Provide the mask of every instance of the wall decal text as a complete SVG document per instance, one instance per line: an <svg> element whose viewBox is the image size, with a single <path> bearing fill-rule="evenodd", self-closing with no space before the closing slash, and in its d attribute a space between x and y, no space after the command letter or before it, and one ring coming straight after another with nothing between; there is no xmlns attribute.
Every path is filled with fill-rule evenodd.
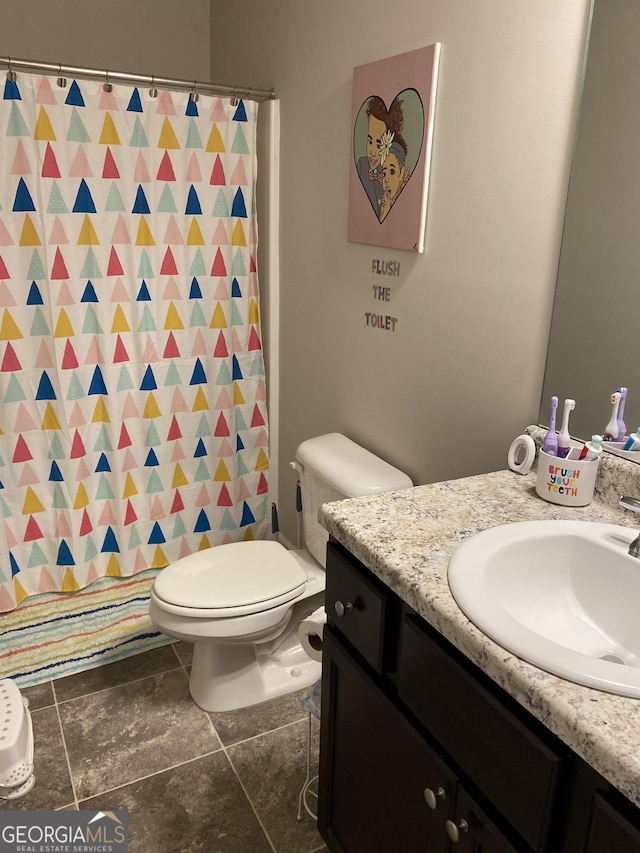
<svg viewBox="0 0 640 853"><path fill-rule="evenodd" d="M373 293L374 299L381 301L389 302L391 298L391 288L378 285L373 285Z"/></svg>
<svg viewBox="0 0 640 853"><path fill-rule="evenodd" d="M386 315L378 314L370 312L365 312L365 324L370 327L381 329L387 331L395 332L398 321L398 318Z"/></svg>
<svg viewBox="0 0 640 853"><path fill-rule="evenodd" d="M378 275L383 275L396 277L400 277L400 267L401 265L399 261L384 261L374 258L372 261L372 273Z"/></svg>

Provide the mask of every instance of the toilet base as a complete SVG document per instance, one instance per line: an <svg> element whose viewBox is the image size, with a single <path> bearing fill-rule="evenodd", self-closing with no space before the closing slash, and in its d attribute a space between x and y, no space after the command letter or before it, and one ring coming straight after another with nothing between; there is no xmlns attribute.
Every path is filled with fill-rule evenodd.
<svg viewBox="0 0 640 853"><path fill-rule="evenodd" d="M149 609L152 624L168 636L194 644L189 690L194 702L207 711L227 711L249 706L308 687L321 677L321 663L310 658L302 647L298 632L301 622L324 604L325 572L305 549L291 551L292 556L299 562L307 577L305 594L290 604L282 604L269 610L237 619L215 620L191 616L186 608L180 613L156 597L152 587Z"/></svg>
<svg viewBox="0 0 640 853"><path fill-rule="evenodd" d="M303 649L297 637L297 630L291 630L291 638L279 641L277 648L272 650L273 644L243 645L220 645L216 643L195 643L189 686L190 694L197 705L206 711L216 712L233 710L257 704L308 687L321 677L321 663L310 659Z"/></svg>

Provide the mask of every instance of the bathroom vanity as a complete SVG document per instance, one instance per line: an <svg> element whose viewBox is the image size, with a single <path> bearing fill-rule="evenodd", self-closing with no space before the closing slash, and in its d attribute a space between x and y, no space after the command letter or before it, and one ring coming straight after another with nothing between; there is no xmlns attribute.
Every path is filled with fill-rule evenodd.
<svg viewBox="0 0 640 853"><path fill-rule="evenodd" d="M600 498L587 507L572 510L546 503L535 496L535 475L520 476L507 471L326 505L320 509L320 519L330 534L326 596L327 624L324 635L318 826L332 853L398 853L453 851L493 853L544 851L575 853L640 853L640 700L611 695L562 680L520 660L490 640L469 621L452 598L447 581L448 557L463 540L487 527L529 519L573 518L633 526L634 518L601 499L621 487L605 481L610 466L603 466Z"/></svg>

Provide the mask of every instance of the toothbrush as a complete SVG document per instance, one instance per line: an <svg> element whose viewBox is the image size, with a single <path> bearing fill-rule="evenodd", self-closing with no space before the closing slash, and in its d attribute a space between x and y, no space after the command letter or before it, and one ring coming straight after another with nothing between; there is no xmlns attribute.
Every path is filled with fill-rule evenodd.
<svg viewBox="0 0 640 853"><path fill-rule="evenodd" d="M639 449L638 445L640 444L640 426L633 435L632 434L624 445L623 450L628 451L633 450L635 451Z"/></svg>
<svg viewBox="0 0 640 853"><path fill-rule="evenodd" d="M623 386L615 390L621 394L621 395L617 418L617 441L625 441L626 425L623 418L624 411L627 393L627 388Z"/></svg>
<svg viewBox="0 0 640 853"><path fill-rule="evenodd" d="M616 391L611 395L612 411L610 419L604 431L603 435L604 441L614 441L618 434L618 427L617 420L619 405L621 397L621 393Z"/></svg>
<svg viewBox="0 0 640 853"><path fill-rule="evenodd" d="M558 446L556 429L555 428L558 400L557 396L551 396L551 406L549 427L542 446L543 451L549 455L556 456Z"/></svg>
<svg viewBox="0 0 640 853"><path fill-rule="evenodd" d="M602 446L603 438L601 435L595 434L590 441L585 444L580 452L578 459L581 460L585 459L589 460L589 454L595 454L596 457L602 453Z"/></svg>
<svg viewBox="0 0 640 853"><path fill-rule="evenodd" d="M568 454L571 448L570 441L570 437L568 427L570 412L574 410L576 405L575 400L570 399L566 399L564 403L563 417L561 429L558 438L558 445L557 456L560 458L565 458Z"/></svg>

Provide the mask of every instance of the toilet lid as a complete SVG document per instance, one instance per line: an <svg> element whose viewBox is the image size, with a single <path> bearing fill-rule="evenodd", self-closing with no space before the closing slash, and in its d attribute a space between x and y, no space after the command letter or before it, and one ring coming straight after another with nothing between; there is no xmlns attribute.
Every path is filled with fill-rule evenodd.
<svg viewBox="0 0 640 853"><path fill-rule="evenodd" d="M247 608L253 605L257 606L277 598L281 604L294 598L302 592L306 583L306 574L294 557L279 543L271 541L246 541L218 546L192 554L163 569L154 581L154 591L159 598L170 604L188 608L209 609Z"/></svg>

